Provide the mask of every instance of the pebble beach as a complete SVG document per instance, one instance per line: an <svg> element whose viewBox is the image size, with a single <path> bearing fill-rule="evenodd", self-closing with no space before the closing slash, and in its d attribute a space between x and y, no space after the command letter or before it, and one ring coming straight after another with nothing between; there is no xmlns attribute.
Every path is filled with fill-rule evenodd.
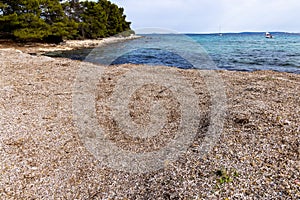
<svg viewBox="0 0 300 200"><path fill-rule="evenodd" d="M0 199L300 199L300 75L291 73L268 71L242 72L221 70L215 72L224 80L224 89L227 100L227 109L222 132L212 149L204 155L200 154L197 148L201 142L205 133L205 125L198 132L195 140L177 161L166 164L164 169L142 174L135 174L115 170L108 167L99 166L99 162L84 146L79 136L79 131L74 122L72 102L73 86L79 69L82 65L82 61L75 61L64 58L52 58L39 55L40 52L66 50L82 47L91 46L91 43L83 44L69 42L66 46L44 47L17 47L0 46L0 186ZM102 104L110 95L120 76L135 68L147 69L154 66L124 64L117 66L104 67L104 74L101 84L97 85L99 92L96 105L99 124L109 133L117 131L115 125L108 116L109 110L101 109ZM180 74L190 81L198 97L204 124L209 124L210 108L209 92L205 87L205 80L197 75L197 70L193 69L184 70L170 67L158 66L157 70L164 70ZM142 110L132 110L132 116L138 118L147 102L139 101ZM176 111L176 104L167 104L172 101L165 101L165 107ZM136 100L144 92L136 93ZM148 119L140 118L140 124Z"/></svg>

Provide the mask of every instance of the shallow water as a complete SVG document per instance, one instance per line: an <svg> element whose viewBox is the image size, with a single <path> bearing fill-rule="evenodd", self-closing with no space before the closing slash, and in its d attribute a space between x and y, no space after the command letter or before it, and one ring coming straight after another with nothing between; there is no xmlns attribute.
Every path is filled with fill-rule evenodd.
<svg viewBox="0 0 300 200"><path fill-rule="evenodd" d="M243 71L266 70L272 70L285 72L300 73L300 34L278 33L273 33L274 39L269 39L265 38L263 33L250 33L228 34L220 35L216 34L189 34L185 35L167 34L162 35L156 34L143 35L143 38L110 45L103 47L78 51L73 51L66 54L64 56L76 59L89 61L107 65L116 64L132 63L137 64L164 65L177 67L186 69L190 68L221 69Z"/></svg>
<svg viewBox="0 0 300 200"><path fill-rule="evenodd" d="M218 67L222 69L247 71L260 70L270 70L300 73L300 35L281 33L275 33L273 39L268 39L264 37L263 33L253 33L251 34L226 34L221 37L209 35L202 36L196 35L190 36L196 41L200 43L207 51Z"/></svg>

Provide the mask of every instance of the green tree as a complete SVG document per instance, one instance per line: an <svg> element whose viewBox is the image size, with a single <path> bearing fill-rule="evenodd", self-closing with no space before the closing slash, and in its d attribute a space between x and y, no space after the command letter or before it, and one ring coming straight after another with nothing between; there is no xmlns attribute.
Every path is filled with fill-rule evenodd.
<svg viewBox="0 0 300 200"><path fill-rule="evenodd" d="M124 9L119 7L107 0L100 0L97 2L73 0L66 1L54 0L13 0L11 1L5 0L0 1L0 37L11 38L23 41L35 41L58 42L65 38L66 39L81 39L90 38L92 39L105 37L117 34L126 31L130 31L130 22L127 22L124 13Z"/></svg>
<svg viewBox="0 0 300 200"><path fill-rule="evenodd" d="M39 4L39 0L30 0L26 1L17 0L13 1L3 1L1 6L1 10L2 14L0 18L1 24L1 32L17 39L23 40L34 40L32 39L40 40L47 35L47 31L48 27L46 23L41 19L39 17L40 13Z"/></svg>
<svg viewBox="0 0 300 200"><path fill-rule="evenodd" d="M107 15L105 11L102 6L99 3L86 1L82 3L84 10L80 17L79 31L80 35L84 38L88 38L93 39L106 37L107 35L107 31L106 27L107 21Z"/></svg>
<svg viewBox="0 0 300 200"><path fill-rule="evenodd" d="M82 5L79 1L80 0L72 0L62 3L62 5L63 9L65 14L69 19L74 21L76 22L80 22L81 20L81 18L80 17L84 10L83 6Z"/></svg>
<svg viewBox="0 0 300 200"><path fill-rule="evenodd" d="M53 40L61 40L64 38L71 38L76 37L77 33L78 24L73 20L68 18L65 14L63 8L63 7L59 0L43 0L43 2L40 6L41 13L40 18L44 20L49 26L50 27L46 39L50 38L50 42L52 37L53 38L57 38Z"/></svg>

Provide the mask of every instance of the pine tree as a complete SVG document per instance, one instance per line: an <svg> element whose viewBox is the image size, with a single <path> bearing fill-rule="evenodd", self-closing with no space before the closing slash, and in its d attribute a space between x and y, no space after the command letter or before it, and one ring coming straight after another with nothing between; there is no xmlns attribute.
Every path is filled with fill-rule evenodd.
<svg viewBox="0 0 300 200"><path fill-rule="evenodd" d="M43 0L43 2L41 5L41 13L40 18L41 18L50 26L48 34L45 38L46 41L49 40L49 42L57 42L62 41L63 38L67 37L67 36L71 38L74 36L76 36L77 32L78 25L74 20L68 19L64 12L62 5L59 0Z"/></svg>
<svg viewBox="0 0 300 200"><path fill-rule="evenodd" d="M47 35L48 26L43 20L39 18L40 11L39 6L39 2L36 0L20 1L22 0L16 0L14 1L3 1L2 10L3 15L0 18L1 24L2 24L1 28L2 32L8 34L12 37L22 40L28 40L35 39L40 40Z"/></svg>
<svg viewBox="0 0 300 200"><path fill-rule="evenodd" d="M107 35L107 31L106 27L107 21L107 15L105 11L101 5L99 3L91 2L86 1L82 3L83 9L84 7L84 12L80 15L81 19L81 21L79 25L79 29L80 35L84 38L88 38L93 39L106 37Z"/></svg>
<svg viewBox="0 0 300 200"><path fill-rule="evenodd" d="M22 41L35 41L58 42L62 41L63 38L70 39L82 39L89 38L93 39L105 37L117 34L121 32L130 30L130 22L127 22L124 13L124 9L106 0L99 0L98 2L73 0L66 1L54 0L14 0L12 1L4 0L0 2L0 37L11 38Z"/></svg>

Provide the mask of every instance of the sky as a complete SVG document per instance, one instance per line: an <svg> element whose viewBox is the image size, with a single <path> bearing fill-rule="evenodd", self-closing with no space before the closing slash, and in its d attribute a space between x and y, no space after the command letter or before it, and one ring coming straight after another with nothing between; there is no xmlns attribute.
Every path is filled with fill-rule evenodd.
<svg viewBox="0 0 300 200"><path fill-rule="evenodd" d="M127 20L132 22L131 28L134 30L153 27L172 30L179 33L197 33L240 32L266 32L266 31L300 32L300 0L112 0L110 1L125 9Z"/></svg>

